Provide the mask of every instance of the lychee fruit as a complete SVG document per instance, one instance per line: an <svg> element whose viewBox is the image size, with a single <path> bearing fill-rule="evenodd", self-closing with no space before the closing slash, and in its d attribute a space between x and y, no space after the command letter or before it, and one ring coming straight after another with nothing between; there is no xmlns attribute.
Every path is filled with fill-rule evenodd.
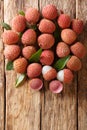
<svg viewBox="0 0 87 130"><path fill-rule="evenodd" d="M72 71L68 69L62 69L64 70L60 70L57 74L57 79L62 82L65 83L71 83L73 79L74 76L73 75Z"/></svg>
<svg viewBox="0 0 87 130"><path fill-rule="evenodd" d="M71 70L76 71L80 70L82 66L81 62L79 58L75 56L73 56L68 60L67 64L67 68L69 68Z"/></svg>
<svg viewBox="0 0 87 130"><path fill-rule="evenodd" d="M43 65L42 72L43 78L47 81L49 81L56 78L57 74L56 70L50 66L46 65L44 67Z"/></svg>
<svg viewBox="0 0 87 130"><path fill-rule="evenodd" d="M42 89L43 85L43 83L41 79L37 78L34 78L30 80L29 83L29 87L33 89L34 90L38 90Z"/></svg>
<svg viewBox="0 0 87 130"><path fill-rule="evenodd" d="M21 51L19 46L17 45L8 45L7 47L6 45L4 52L5 58L9 60L10 61L14 60L15 59L19 56L20 52Z"/></svg>
<svg viewBox="0 0 87 130"><path fill-rule="evenodd" d="M71 26L73 30L74 31L78 34L81 34L83 30L83 21L78 19L73 19L72 22Z"/></svg>
<svg viewBox="0 0 87 130"><path fill-rule="evenodd" d="M42 65L51 65L53 63L54 57L54 53L50 50L44 50L41 54L40 59L40 63L41 61Z"/></svg>
<svg viewBox="0 0 87 130"><path fill-rule="evenodd" d="M56 29L55 24L51 21L46 19L42 19L40 22L39 26L39 30L43 33L53 33L55 30Z"/></svg>
<svg viewBox="0 0 87 130"><path fill-rule="evenodd" d="M57 21L59 26L63 29L68 28L70 26L71 20L70 16L66 14L61 14L58 18L58 20Z"/></svg>
<svg viewBox="0 0 87 130"><path fill-rule="evenodd" d="M73 30L69 29L63 29L61 33L61 37L64 42L70 45L71 44L76 40L77 36L76 34Z"/></svg>
<svg viewBox="0 0 87 130"><path fill-rule="evenodd" d="M80 42L77 42L70 47L72 53L79 58L83 58L86 54L86 50L84 45Z"/></svg>
<svg viewBox="0 0 87 130"><path fill-rule="evenodd" d="M50 4L46 5L44 8L43 6L42 13L43 17L51 20L55 19L58 15L58 13L57 9L54 5Z"/></svg>
<svg viewBox="0 0 87 130"><path fill-rule="evenodd" d="M12 20L12 29L17 32L23 32L26 26L26 21L25 17L21 15L19 15L15 16Z"/></svg>
<svg viewBox="0 0 87 130"><path fill-rule="evenodd" d="M22 43L25 45L34 45L36 42L36 33L33 29L29 29L23 33L22 38Z"/></svg>
<svg viewBox="0 0 87 130"><path fill-rule="evenodd" d="M64 57L69 55L70 54L70 50L68 45L67 44L63 42L59 42L57 45L56 49L56 53L58 57Z"/></svg>
<svg viewBox="0 0 87 130"><path fill-rule="evenodd" d="M33 46L27 46L23 48L22 51L23 56L27 59L28 59L36 52L36 48Z"/></svg>
<svg viewBox="0 0 87 130"><path fill-rule="evenodd" d="M63 89L63 85L60 81L56 80L54 80L50 82L49 87L50 91L53 93L60 93Z"/></svg>
<svg viewBox="0 0 87 130"><path fill-rule="evenodd" d="M40 76L42 69L42 68L41 64L37 63L33 63L29 65L27 69L27 74L29 78L34 78Z"/></svg>
<svg viewBox="0 0 87 130"><path fill-rule="evenodd" d="M18 34L15 32L11 30L7 30L3 32L5 33L2 34L3 41L4 43L9 45L16 44L18 42L19 38Z"/></svg>
<svg viewBox="0 0 87 130"><path fill-rule="evenodd" d="M54 36L51 34L41 34L38 38L38 45L43 49L49 49L54 45L55 41Z"/></svg>
<svg viewBox="0 0 87 130"><path fill-rule="evenodd" d="M25 17L27 21L31 24L33 24L37 23L40 17L40 12L35 8L29 8L25 13Z"/></svg>
<svg viewBox="0 0 87 130"><path fill-rule="evenodd" d="M25 73L27 68L28 63L26 59L22 57L23 58L19 58L15 60L14 59L13 65L13 69L14 67L15 72L20 73Z"/></svg>

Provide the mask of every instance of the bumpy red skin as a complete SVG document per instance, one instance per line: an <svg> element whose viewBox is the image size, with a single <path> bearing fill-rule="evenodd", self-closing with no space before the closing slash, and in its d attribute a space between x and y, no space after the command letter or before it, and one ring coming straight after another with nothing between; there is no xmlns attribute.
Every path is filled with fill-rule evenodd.
<svg viewBox="0 0 87 130"><path fill-rule="evenodd" d="M39 26L39 30L43 33L53 33L54 32L56 28L55 24L51 21L46 19L42 19L40 22Z"/></svg>
<svg viewBox="0 0 87 130"><path fill-rule="evenodd" d="M59 26L63 29L68 28L70 26L71 20L70 16L66 14L61 14L58 19L57 22Z"/></svg>
<svg viewBox="0 0 87 130"><path fill-rule="evenodd" d="M26 21L25 17L21 15L19 15L15 16L12 20L12 29L17 32L23 32L26 26Z"/></svg>
<svg viewBox="0 0 87 130"><path fill-rule="evenodd" d="M2 35L3 40L4 44L12 45L15 44L19 41L19 37L17 33L12 30L6 30Z"/></svg>
<svg viewBox="0 0 87 130"><path fill-rule="evenodd" d="M61 37L63 41L69 45L70 45L76 40L77 36L75 32L73 30L69 29L63 29L61 33Z"/></svg>
<svg viewBox="0 0 87 130"><path fill-rule="evenodd" d="M27 74L29 78L34 78L40 76L42 69L42 68L41 64L37 63L33 63L29 65L27 69Z"/></svg>
<svg viewBox="0 0 87 130"><path fill-rule="evenodd" d="M67 69L64 69L64 81L62 82L67 83L71 83L74 77L74 76L71 70Z"/></svg>
<svg viewBox="0 0 87 130"><path fill-rule="evenodd" d="M24 58L19 58L15 60L14 59L13 65L15 72L20 73L25 73L27 68L28 63L26 59Z"/></svg>
<svg viewBox="0 0 87 130"><path fill-rule="evenodd" d="M80 42L76 42L75 44L70 47L72 53L79 58L83 58L86 54L87 53L86 50L85 46Z"/></svg>
<svg viewBox="0 0 87 130"><path fill-rule="evenodd" d="M38 45L43 49L49 49L54 45L55 41L55 40L52 34L41 34L38 38Z"/></svg>
<svg viewBox="0 0 87 130"><path fill-rule="evenodd" d="M22 40L21 38L23 44L26 45L35 45L36 41L36 32L32 29L28 29L27 32L26 30L22 36Z"/></svg>
<svg viewBox="0 0 87 130"><path fill-rule="evenodd" d="M19 55L21 51L19 46L17 45L8 45L7 47L6 45L4 52L5 58L9 60L10 61L11 61L17 58Z"/></svg>
<svg viewBox="0 0 87 130"><path fill-rule="evenodd" d="M54 5L50 4L48 5L47 5L42 9L42 13L43 17L51 20L55 19L58 15L58 13L57 9Z"/></svg>
<svg viewBox="0 0 87 130"><path fill-rule="evenodd" d="M83 27L83 21L78 19L73 19L72 22L71 26L74 31L78 34L81 34L83 30L84 25Z"/></svg>
<svg viewBox="0 0 87 130"><path fill-rule="evenodd" d="M38 22L40 17L40 12L35 8L30 8L26 11L25 16L26 20L31 24L34 24Z"/></svg>
<svg viewBox="0 0 87 130"><path fill-rule="evenodd" d="M67 68L68 68L73 71L79 71L80 70L82 66L81 62L78 57L74 56L72 56L67 63Z"/></svg>
<svg viewBox="0 0 87 130"><path fill-rule="evenodd" d="M59 42L57 45L56 49L56 53L58 57L64 57L69 55L70 54L70 50L68 45L67 44L63 42Z"/></svg>
<svg viewBox="0 0 87 130"><path fill-rule="evenodd" d="M27 59L29 59L32 55L33 54L36 52L36 48L33 46L27 46L23 48L22 51L23 56Z"/></svg>
<svg viewBox="0 0 87 130"><path fill-rule="evenodd" d="M41 54L40 59L40 63L41 61L42 65L51 65L53 63L54 59L54 53L50 50L44 50Z"/></svg>

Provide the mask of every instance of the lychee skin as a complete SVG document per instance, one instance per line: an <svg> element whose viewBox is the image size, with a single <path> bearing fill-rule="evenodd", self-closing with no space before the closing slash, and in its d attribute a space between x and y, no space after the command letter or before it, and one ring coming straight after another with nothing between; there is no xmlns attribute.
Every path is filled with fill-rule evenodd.
<svg viewBox="0 0 87 130"><path fill-rule="evenodd" d="M11 30L6 30L2 35L3 40L4 44L13 45L11 44L16 44L18 42L19 38L18 34L15 32Z"/></svg>
<svg viewBox="0 0 87 130"><path fill-rule="evenodd" d="M61 33L61 37L64 42L70 45L76 40L77 36L75 32L73 30L69 29L63 29Z"/></svg>
<svg viewBox="0 0 87 130"><path fill-rule="evenodd" d="M19 55L21 51L19 46L17 45L8 45L7 47L6 45L4 52L5 58L9 60L10 61L11 61L17 58Z"/></svg>
<svg viewBox="0 0 87 130"><path fill-rule="evenodd" d="M22 51L23 56L27 59L28 59L36 52L36 48L33 46L27 46L23 48Z"/></svg>
<svg viewBox="0 0 87 130"><path fill-rule="evenodd" d="M17 32L23 32L26 26L26 21L25 17L21 15L19 15L15 16L12 20L12 29Z"/></svg>
<svg viewBox="0 0 87 130"><path fill-rule="evenodd" d="M78 19L73 19L72 22L71 26L73 30L74 31L78 34L81 34L83 30L83 21Z"/></svg>
<svg viewBox="0 0 87 130"><path fill-rule="evenodd" d="M66 14L61 14L58 19L57 21L59 26L63 29L68 28L70 26L71 20L70 16Z"/></svg>
<svg viewBox="0 0 87 130"><path fill-rule="evenodd" d="M86 54L86 49L84 45L80 42L76 42L75 44L70 47L72 53L79 58L83 58Z"/></svg>
<svg viewBox="0 0 87 130"><path fill-rule="evenodd" d="M26 11L25 16L26 20L31 24L33 24L37 23L40 17L40 12L35 8L30 8Z"/></svg>
<svg viewBox="0 0 87 130"><path fill-rule="evenodd" d="M41 64L37 63L33 63L29 65L27 69L27 74L29 78L34 78L40 76L42 69L42 68Z"/></svg>
<svg viewBox="0 0 87 130"><path fill-rule="evenodd" d="M82 66L81 62L79 58L75 56L72 56L67 63L67 68L69 68L71 70L75 71L79 71L80 70Z"/></svg>
<svg viewBox="0 0 87 130"><path fill-rule="evenodd" d="M57 9L54 5L50 4L48 5L47 5L42 9L42 13L43 17L51 20L55 19L58 15Z"/></svg>
<svg viewBox="0 0 87 130"><path fill-rule="evenodd" d="M64 70L60 70L57 74L57 79L62 82L65 83L71 83L73 79L74 76L71 70L67 69L62 69Z"/></svg>
<svg viewBox="0 0 87 130"><path fill-rule="evenodd" d="M28 63L26 59L24 58L19 58L15 60L14 59L13 65L15 72L20 73L25 73L27 68Z"/></svg>
<svg viewBox="0 0 87 130"><path fill-rule="evenodd" d="M40 59L40 63L41 61L42 65L51 65L53 63L54 57L54 53L50 50L44 50L41 54Z"/></svg>
<svg viewBox="0 0 87 130"><path fill-rule="evenodd" d="M38 38L38 45L43 49L49 49L54 45L55 41L55 40L52 34L41 34Z"/></svg>
<svg viewBox="0 0 87 130"><path fill-rule="evenodd" d="M60 93L63 89L63 85L60 81L56 80L54 80L50 82L49 87L50 91L53 93Z"/></svg>
<svg viewBox="0 0 87 130"><path fill-rule="evenodd" d="M29 83L29 87L33 89L34 90L38 90L42 89L43 85L43 83L41 79L37 78L34 78L30 80Z"/></svg>
<svg viewBox="0 0 87 130"><path fill-rule="evenodd" d="M58 57L64 57L69 55L70 54L70 50L68 45L67 44L63 42L59 42L57 45L56 49L56 53Z"/></svg>
<svg viewBox="0 0 87 130"><path fill-rule="evenodd" d="M36 42L36 32L32 29L28 29L27 32L26 30L22 36L22 43L25 45L34 45Z"/></svg>
<svg viewBox="0 0 87 130"><path fill-rule="evenodd" d="M46 81L50 81L56 78L57 73L55 69L50 66L46 65L44 67L43 65L42 71L43 77Z"/></svg>
<svg viewBox="0 0 87 130"><path fill-rule="evenodd" d="M39 26L39 30L43 33L53 33L55 30L56 29L55 24L51 21L46 19L42 19L40 22Z"/></svg>

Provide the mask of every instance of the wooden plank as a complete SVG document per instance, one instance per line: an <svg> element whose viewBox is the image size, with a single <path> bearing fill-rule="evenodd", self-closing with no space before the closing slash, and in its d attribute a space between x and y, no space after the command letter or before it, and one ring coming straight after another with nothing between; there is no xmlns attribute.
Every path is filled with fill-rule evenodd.
<svg viewBox="0 0 87 130"><path fill-rule="evenodd" d="M87 54L83 60L82 59L83 66L82 70L78 73L78 130L87 130ZM87 49L87 1L85 0L76 0L76 17L83 20L84 22L84 30L83 35L82 33L79 39L86 47Z"/></svg>
<svg viewBox="0 0 87 130"><path fill-rule="evenodd" d="M14 71L9 71L8 73L6 70L6 130L39 130L40 128L40 92L37 92L31 91L29 87L28 86L28 82L27 82L23 85L21 85L21 87L17 89L15 87L15 80L17 75L16 74ZM4 0L4 18L5 22L10 23L10 21L16 14L19 9L23 9L31 6L31 7L35 7L38 8L38 1L36 0L16 0L18 1L12 0Z"/></svg>
<svg viewBox="0 0 87 130"><path fill-rule="evenodd" d="M4 128L4 93L5 85L4 80L5 82L4 77L4 62L3 49L3 45L1 37L3 30L1 26L0 27L0 130L3 130ZM4 6L3 5L3 1L0 1L0 21L3 21L4 12L3 8Z"/></svg>
<svg viewBox="0 0 87 130"><path fill-rule="evenodd" d="M64 86L64 90L62 94L55 95L51 93L48 89L48 83L46 82L44 82L45 90L43 94L41 95L42 103L41 120L41 130L77 130L77 80L76 82L77 77L76 74L73 83L70 85L66 85ZM62 9L66 13L71 15L71 17L74 17L75 13L75 0L65 0L67 1L61 0L40 0L40 9L42 9L42 7L48 4L55 4L57 6L58 10Z"/></svg>

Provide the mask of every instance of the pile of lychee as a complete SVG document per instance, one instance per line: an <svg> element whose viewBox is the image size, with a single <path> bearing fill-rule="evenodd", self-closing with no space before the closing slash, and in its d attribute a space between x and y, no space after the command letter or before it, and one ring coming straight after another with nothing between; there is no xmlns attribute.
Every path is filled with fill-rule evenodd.
<svg viewBox="0 0 87 130"><path fill-rule="evenodd" d="M35 90L41 90L43 86L43 82L40 77L43 76L44 80L48 81L49 83L49 89L54 93L60 93L63 89L63 83L71 83L73 79L74 75L73 73L74 71L78 71L81 69L82 65L81 60L86 54L86 50L83 44L77 40L78 35L83 31L83 21L78 19L71 19L70 16L60 11L60 15L58 12L57 8L53 5L49 4L51 5L46 5L42 10L41 12L35 8L30 8L26 10L25 15L19 14L14 17L11 22L11 30L5 30L3 34L2 33L3 43L6 44L4 52L5 58L13 62L13 67L16 73L25 74L26 74L29 79L29 87ZM70 55L70 57L65 66L62 70L58 70L54 67L54 63L58 60L67 56ZM29 60L33 54L35 54L40 48L42 49L42 53L41 54L38 62L30 62ZM54 33L56 32L59 33L55 35L60 35L60 39L57 43ZM36 29L34 27L35 25Z"/></svg>

